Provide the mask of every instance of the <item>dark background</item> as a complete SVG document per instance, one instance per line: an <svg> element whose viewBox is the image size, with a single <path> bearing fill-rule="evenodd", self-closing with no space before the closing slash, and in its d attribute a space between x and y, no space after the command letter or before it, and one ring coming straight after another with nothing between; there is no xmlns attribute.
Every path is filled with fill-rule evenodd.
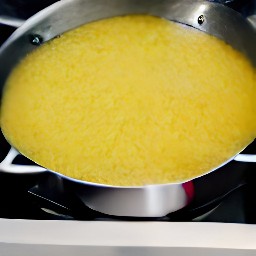
<svg viewBox="0 0 256 256"><path fill-rule="evenodd" d="M31 0L0 0L0 15L8 15L16 17L23 19L27 19L28 18L35 13L44 8L55 2L58 2L55 0L43 0L39 1ZM256 8L256 0L209 0L211 1L225 4L234 9L244 14L245 15L249 15L253 13L253 12Z"/></svg>

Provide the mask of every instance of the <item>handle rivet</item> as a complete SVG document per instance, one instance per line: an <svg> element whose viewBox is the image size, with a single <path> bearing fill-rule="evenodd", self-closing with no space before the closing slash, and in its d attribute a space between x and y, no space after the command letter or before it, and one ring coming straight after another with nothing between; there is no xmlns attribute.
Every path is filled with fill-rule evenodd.
<svg viewBox="0 0 256 256"><path fill-rule="evenodd" d="M205 19L204 15L200 15L198 18L198 24L201 25L204 23Z"/></svg>
<svg viewBox="0 0 256 256"><path fill-rule="evenodd" d="M32 34L34 35L30 35L30 43L34 45L39 46L41 43L42 45L43 40L42 36L41 36L37 34Z"/></svg>

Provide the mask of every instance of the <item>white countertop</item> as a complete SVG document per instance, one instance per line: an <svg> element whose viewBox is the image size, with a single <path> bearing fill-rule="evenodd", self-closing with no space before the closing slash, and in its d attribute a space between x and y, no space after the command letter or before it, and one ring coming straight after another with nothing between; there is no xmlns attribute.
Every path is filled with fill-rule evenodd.
<svg viewBox="0 0 256 256"><path fill-rule="evenodd" d="M0 255L3 256L24 256L39 256L44 255L51 256L60 255L64 256L69 255L102 255L106 256L131 255L155 255L159 256L163 255L192 256L232 256L256 256L256 225L240 224L207 223L161 222L137 222L115 221L61 221L45 220L41 221L37 220L16 220L0 219Z"/></svg>

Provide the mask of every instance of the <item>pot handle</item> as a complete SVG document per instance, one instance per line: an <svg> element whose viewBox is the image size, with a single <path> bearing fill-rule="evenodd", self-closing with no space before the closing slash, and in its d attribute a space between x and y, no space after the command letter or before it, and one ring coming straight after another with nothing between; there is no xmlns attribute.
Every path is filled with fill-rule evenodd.
<svg viewBox="0 0 256 256"><path fill-rule="evenodd" d="M0 24L5 25L16 28L20 27L25 22L26 21L18 18L2 15L0 15Z"/></svg>
<svg viewBox="0 0 256 256"><path fill-rule="evenodd" d="M238 154L238 156L237 154L233 160L240 162L252 163L256 163L256 155L250 154ZM251 15L250 15L246 17L246 19L252 26L255 30L256 32L256 13Z"/></svg>
<svg viewBox="0 0 256 256"><path fill-rule="evenodd" d="M18 151L13 148L11 148L8 153L4 160L0 163L0 172L15 174L37 174L42 173L47 171L48 170L44 168L39 166L33 165L17 165L12 163L16 157L20 154Z"/></svg>
<svg viewBox="0 0 256 256"><path fill-rule="evenodd" d="M14 164L12 163L16 157L20 154L18 151L13 148L11 148L8 153L4 160L0 163L0 172L16 174L37 174L42 173L47 171L48 170L44 168L39 166L33 165L20 165ZM15 28L22 26L25 21L26 20L24 20L9 16L0 15L0 25L4 25L9 26Z"/></svg>
<svg viewBox="0 0 256 256"><path fill-rule="evenodd" d="M255 30L256 30L256 14L252 14L254 15L251 15L246 18L248 22L252 25Z"/></svg>
<svg viewBox="0 0 256 256"><path fill-rule="evenodd" d="M240 162L252 163L256 163L256 155L252 154L238 154L238 156L237 154L233 160Z"/></svg>

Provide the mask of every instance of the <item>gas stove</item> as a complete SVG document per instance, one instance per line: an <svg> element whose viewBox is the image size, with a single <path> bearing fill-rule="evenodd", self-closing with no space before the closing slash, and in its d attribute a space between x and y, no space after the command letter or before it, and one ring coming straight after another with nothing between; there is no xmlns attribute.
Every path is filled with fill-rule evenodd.
<svg viewBox="0 0 256 256"><path fill-rule="evenodd" d="M39 255L117 255L128 255L132 253L140 255L224 255L256 255L256 249L255 239L256 233L256 212L256 203L254 182L256 178L256 164L245 164L243 177L238 185L225 194L213 199L202 205L194 202L187 208L160 218L132 218L108 216L94 211L82 204L76 196L70 190L60 194L54 189L59 181L55 174L45 173L38 175L29 175L11 174L0 172L0 255L34 255L35 251ZM0 138L1 152L1 161L9 160L11 168L30 167L36 165L26 158L14 152L1 134ZM256 141L245 150L246 153L256 153Z"/></svg>
<svg viewBox="0 0 256 256"><path fill-rule="evenodd" d="M199 255L256 255L256 204L256 164L241 163L243 175L240 182L226 193L200 204L196 201L192 202L189 207L160 218L132 218L111 216L94 211L83 204L72 191L67 190L60 194L53 189L59 182L58 178L50 172L36 175L27 175L11 174L0 171L0 255L35 255L35 251L39 255L83 255L87 253L93 255L129 255L133 254L150 255ZM0 162L8 160L12 168L28 168L36 164L19 154L14 154L10 146L0 133ZM25 13L20 8L15 13L6 2L2 0L2 10L0 7L0 16L4 14L13 15L17 18L25 19L37 11L55 1L42 1L42 6L35 6ZM2 44L15 29L5 25L0 25L0 44ZM242 152L249 154L256 154L256 142L254 142ZM235 1L227 1L230 6L243 12L246 7L234 4ZM230 165L235 174L237 165L231 162ZM255 1L250 2L256 5ZM22 0L18 3L22 5Z"/></svg>
<svg viewBox="0 0 256 256"><path fill-rule="evenodd" d="M34 175L13 174L0 172L0 200L1 204L0 213L0 218L17 219L52 220L86 220L90 221L107 220L114 220L118 221L122 220L145 221L180 222L184 221L199 222L241 223L252 224L256 224L256 204L254 182L256 179L256 164L244 164L243 170L244 174L238 184L230 189L227 193L221 195L216 198L212 198L202 204L195 201L191 203L188 207L160 218L149 218L121 217L111 216L97 212L85 206L73 192L66 187L64 191L54 189L60 181L58 176L50 172ZM20 166L29 168L36 165L36 164L20 154L13 153L13 150L1 134L0 138L1 148L1 160L6 161L7 157L11 168L19 170ZM246 153L256 153L256 141L245 150ZM234 173L238 166L234 165Z"/></svg>

